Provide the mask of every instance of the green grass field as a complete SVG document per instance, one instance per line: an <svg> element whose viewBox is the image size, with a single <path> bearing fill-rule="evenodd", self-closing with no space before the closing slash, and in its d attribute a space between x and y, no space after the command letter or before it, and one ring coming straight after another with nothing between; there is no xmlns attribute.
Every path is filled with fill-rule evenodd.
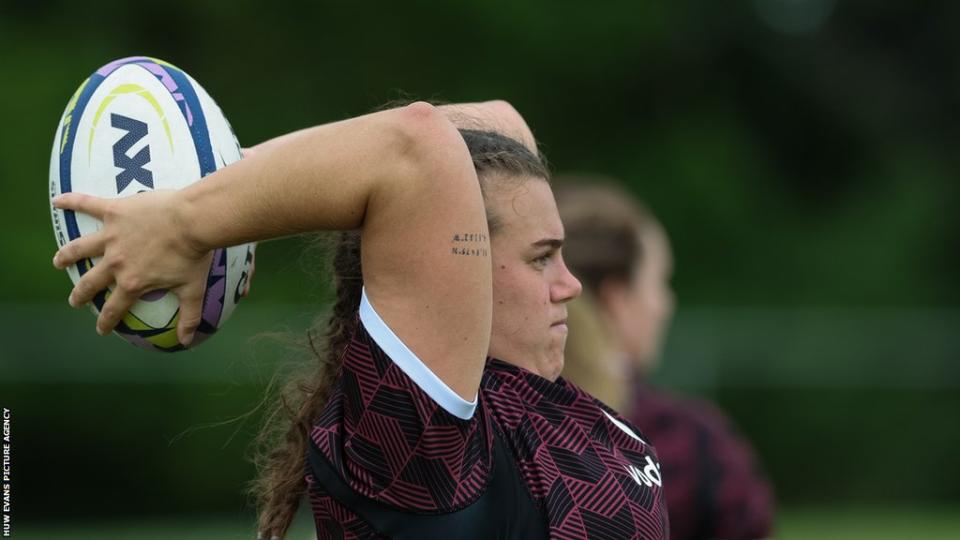
<svg viewBox="0 0 960 540"><path fill-rule="evenodd" d="M776 538L787 539L847 540L854 539L889 540L897 539L954 540L960 538L960 505L933 508L915 507L837 508L797 508L782 510L779 515ZM29 524L16 525L13 537L24 539L49 540L119 540L124 539L157 540L174 538L178 540L249 539L255 538L248 526L241 523L215 520L207 521L150 521L113 524L71 526L67 524L36 526ZM302 512L291 533L287 536L287 540L306 540L313 538L310 518Z"/></svg>

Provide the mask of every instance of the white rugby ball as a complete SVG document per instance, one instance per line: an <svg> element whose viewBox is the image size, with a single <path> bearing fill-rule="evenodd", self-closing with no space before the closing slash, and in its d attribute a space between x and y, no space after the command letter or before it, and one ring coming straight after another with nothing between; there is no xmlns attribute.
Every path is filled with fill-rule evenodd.
<svg viewBox="0 0 960 540"><path fill-rule="evenodd" d="M183 71L164 61L146 57L131 57L114 61L100 68L81 84L67 105L55 135L50 166L50 199L62 193L77 192L108 198L122 197L157 189L180 189L241 158L240 146L221 110L199 84ZM248 278L255 247L252 243L215 250L207 282L201 322L191 347L201 343L223 325L235 308ZM180 310L176 295L166 291L153 291L140 299L123 318L115 332L126 340L143 348L165 351L183 350L175 334ZM89 215L56 209L51 205L53 225L58 246L99 229L103 223ZM95 258L82 261L66 270L74 283L100 259ZM106 290L99 292L91 304L96 315L111 292Z"/></svg>

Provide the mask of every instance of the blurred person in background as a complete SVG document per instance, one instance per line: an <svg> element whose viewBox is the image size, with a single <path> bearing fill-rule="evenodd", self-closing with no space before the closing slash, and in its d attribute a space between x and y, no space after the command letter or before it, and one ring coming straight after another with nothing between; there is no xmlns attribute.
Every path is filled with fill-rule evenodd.
<svg viewBox="0 0 960 540"><path fill-rule="evenodd" d="M750 445L717 407L705 401L679 397L652 387L645 381L658 362L662 340L674 309L674 297L669 283L673 264L669 240L663 227L646 207L610 179L593 176L557 177L556 200L566 232L564 251L568 266L583 284L583 295L569 304L569 333L563 377L578 385L625 416L651 439L660 454L672 539L749 539L769 537L772 533L774 504L772 488L757 463Z"/></svg>

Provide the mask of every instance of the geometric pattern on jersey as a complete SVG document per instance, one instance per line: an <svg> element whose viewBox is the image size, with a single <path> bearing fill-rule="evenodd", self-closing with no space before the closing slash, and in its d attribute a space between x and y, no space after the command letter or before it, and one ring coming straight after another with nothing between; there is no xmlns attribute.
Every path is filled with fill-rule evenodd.
<svg viewBox="0 0 960 540"><path fill-rule="evenodd" d="M605 412L623 423L644 441L648 439L614 412L579 388L561 378L552 382L514 365L497 360L489 360L481 385L480 397L513 448L527 488L547 512L551 538L630 539L665 539L669 529L663 488L655 450L614 424Z"/></svg>
<svg viewBox="0 0 960 540"><path fill-rule="evenodd" d="M490 473L491 459L490 422L483 421L484 413L478 410L470 421L457 418L438 405L385 355L358 320L358 329L344 353L343 366L332 397L312 430L311 437L317 447L352 489L367 498L399 508L428 512L449 512L470 504L482 493Z"/></svg>
<svg viewBox="0 0 960 540"><path fill-rule="evenodd" d="M449 540L454 530L458 540L527 540L533 538L544 538L548 536L546 520L531 498L526 495L520 474L501 435L495 432L493 448L493 470L486 489L477 500L460 510L443 513L422 513L415 511L398 509L362 496L347 485L326 458L312 444L308 456L309 469L312 479L311 488L329 496L345 509L351 510L343 518L347 532L353 534L379 535L399 540ZM328 519L319 523L329 536L336 537L337 530Z"/></svg>
<svg viewBox="0 0 960 540"><path fill-rule="evenodd" d="M617 414L563 378L553 382L508 363L489 358L482 378L476 412L470 420L459 419L439 406L383 352L358 319L357 330L344 352L343 366L331 398L310 434L314 445L351 489L369 499L406 511L439 513L452 512L473 503L483 492L491 473L493 429L499 430L512 456L528 494L542 511L552 539L665 539L670 529L655 450L611 422L607 413L645 440L642 433ZM311 484L311 501L319 538L377 538L376 533L364 520L324 492L308 472L307 479Z"/></svg>
<svg viewBox="0 0 960 540"><path fill-rule="evenodd" d="M318 540L355 540L359 539L372 540L386 540L386 537L381 536L365 521L350 510L339 504L331 496L322 494L316 489L312 478L308 476L308 495L313 512Z"/></svg>

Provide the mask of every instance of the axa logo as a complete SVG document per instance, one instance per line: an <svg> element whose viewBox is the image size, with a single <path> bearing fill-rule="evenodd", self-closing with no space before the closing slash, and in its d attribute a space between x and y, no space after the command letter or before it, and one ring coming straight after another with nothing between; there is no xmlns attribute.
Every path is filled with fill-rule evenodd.
<svg viewBox="0 0 960 540"><path fill-rule="evenodd" d="M640 469L632 464L625 466L626 471L635 482L639 485L643 485L647 487L652 487L652 485L662 486L662 478L660 472L660 467L659 463L655 463L650 456L645 456L646 466Z"/></svg>
<svg viewBox="0 0 960 540"><path fill-rule="evenodd" d="M144 168L150 161L150 146L146 145L132 157L127 154L131 148L148 135L148 125L144 122L112 112L111 117L111 126L126 132L113 146L113 155L114 165L122 170L116 176L116 188L119 195L131 182L135 181L150 189L154 188L152 172Z"/></svg>

